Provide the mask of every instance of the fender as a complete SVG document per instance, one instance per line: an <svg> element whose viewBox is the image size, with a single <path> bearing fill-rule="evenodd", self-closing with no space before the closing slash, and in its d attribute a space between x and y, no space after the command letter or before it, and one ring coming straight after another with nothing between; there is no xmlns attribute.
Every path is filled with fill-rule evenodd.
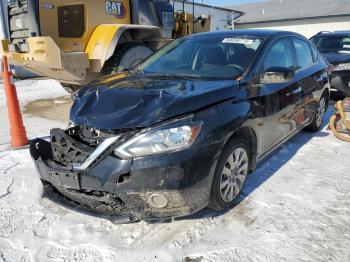
<svg viewBox="0 0 350 262"><path fill-rule="evenodd" d="M147 41L156 41L158 42L164 39L160 28L155 26L132 25L118 24L102 24L95 29L89 41L85 51L88 55L89 59L91 62L91 72L100 72L104 64L113 54L117 46L120 41L123 34L128 31L133 31L134 40L142 41L147 39Z"/></svg>

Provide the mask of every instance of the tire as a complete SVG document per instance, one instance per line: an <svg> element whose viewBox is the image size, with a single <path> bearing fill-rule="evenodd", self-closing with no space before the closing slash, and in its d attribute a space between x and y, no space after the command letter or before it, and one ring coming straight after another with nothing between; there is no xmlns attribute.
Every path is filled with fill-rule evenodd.
<svg viewBox="0 0 350 262"><path fill-rule="evenodd" d="M148 47L142 44L138 43L127 43L118 45L112 57L108 60L106 62L102 70L102 75L108 75L120 72L129 69L133 66L140 62L147 57L154 53L154 51Z"/></svg>
<svg viewBox="0 0 350 262"><path fill-rule="evenodd" d="M327 110L328 100L326 96L324 95L322 95L318 104L316 113L313 120L311 124L304 129L310 132L317 132L321 130L323 121L324 121L324 117Z"/></svg>
<svg viewBox="0 0 350 262"><path fill-rule="evenodd" d="M215 210L223 210L234 206L244 186L249 171L251 158L251 154L247 141L232 139L225 147L220 157L215 173L212 185L209 207ZM237 158L240 163L237 170ZM239 176L238 169L243 169Z"/></svg>

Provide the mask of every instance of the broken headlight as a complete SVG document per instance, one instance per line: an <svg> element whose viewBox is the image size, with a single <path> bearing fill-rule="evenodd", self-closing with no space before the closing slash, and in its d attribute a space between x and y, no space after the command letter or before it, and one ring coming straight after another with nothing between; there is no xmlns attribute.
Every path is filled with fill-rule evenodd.
<svg viewBox="0 0 350 262"><path fill-rule="evenodd" d="M159 128L146 130L146 131L127 141L115 150L115 154L127 158L136 157L140 157L172 152L180 151L190 147L195 141L198 136L201 129L202 124L200 121L195 123L184 124L174 125L167 125Z"/></svg>

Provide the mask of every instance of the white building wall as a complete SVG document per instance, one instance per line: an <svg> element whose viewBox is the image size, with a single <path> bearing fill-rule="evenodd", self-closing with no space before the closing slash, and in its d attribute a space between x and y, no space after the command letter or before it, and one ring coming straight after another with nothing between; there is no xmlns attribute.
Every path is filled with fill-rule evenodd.
<svg viewBox="0 0 350 262"><path fill-rule="evenodd" d="M211 17L211 31L216 31L227 30L227 28L228 22L232 15L233 11L227 11L213 7L208 7L197 5L195 5L195 14L196 16L200 16L201 14L210 15ZM185 6L185 12L192 13L193 7L192 8L192 3L186 1ZM183 8L182 1L177 2L176 0L174 9L175 11L184 9Z"/></svg>
<svg viewBox="0 0 350 262"><path fill-rule="evenodd" d="M0 36L2 40L4 38L3 29L2 19L0 19Z"/></svg>
<svg viewBox="0 0 350 262"><path fill-rule="evenodd" d="M312 18L290 21L281 21L261 23L243 24L236 24L235 27L237 29L254 28L259 29L257 28L271 29L291 31L299 33L309 38L321 31L350 30L350 15L348 16L344 16L324 18Z"/></svg>

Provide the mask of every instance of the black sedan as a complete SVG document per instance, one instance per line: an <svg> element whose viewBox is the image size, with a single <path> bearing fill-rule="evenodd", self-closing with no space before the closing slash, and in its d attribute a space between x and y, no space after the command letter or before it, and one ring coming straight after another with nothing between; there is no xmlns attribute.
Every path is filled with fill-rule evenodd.
<svg viewBox="0 0 350 262"><path fill-rule="evenodd" d="M208 206L219 211L234 205L242 190L248 174L277 147L303 129L318 131L321 127L329 99L328 65L312 44L302 36L291 32L256 30L235 30L227 32L208 33L185 37L169 44L129 71L106 77L85 87L75 94L71 114L71 125L67 130L52 129L50 142L38 139L31 143L31 153L47 194L94 210L101 213L122 215L132 220L185 216Z"/></svg>
<svg viewBox="0 0 350 262"><path fill-rule="evenodd" d="M337 31L333 32L321 32L311 38L312 41L322 54L328 61L333 67L331 78L331 88L336 90L342 93L343 95L350 96L350 31Z"/></svg>

